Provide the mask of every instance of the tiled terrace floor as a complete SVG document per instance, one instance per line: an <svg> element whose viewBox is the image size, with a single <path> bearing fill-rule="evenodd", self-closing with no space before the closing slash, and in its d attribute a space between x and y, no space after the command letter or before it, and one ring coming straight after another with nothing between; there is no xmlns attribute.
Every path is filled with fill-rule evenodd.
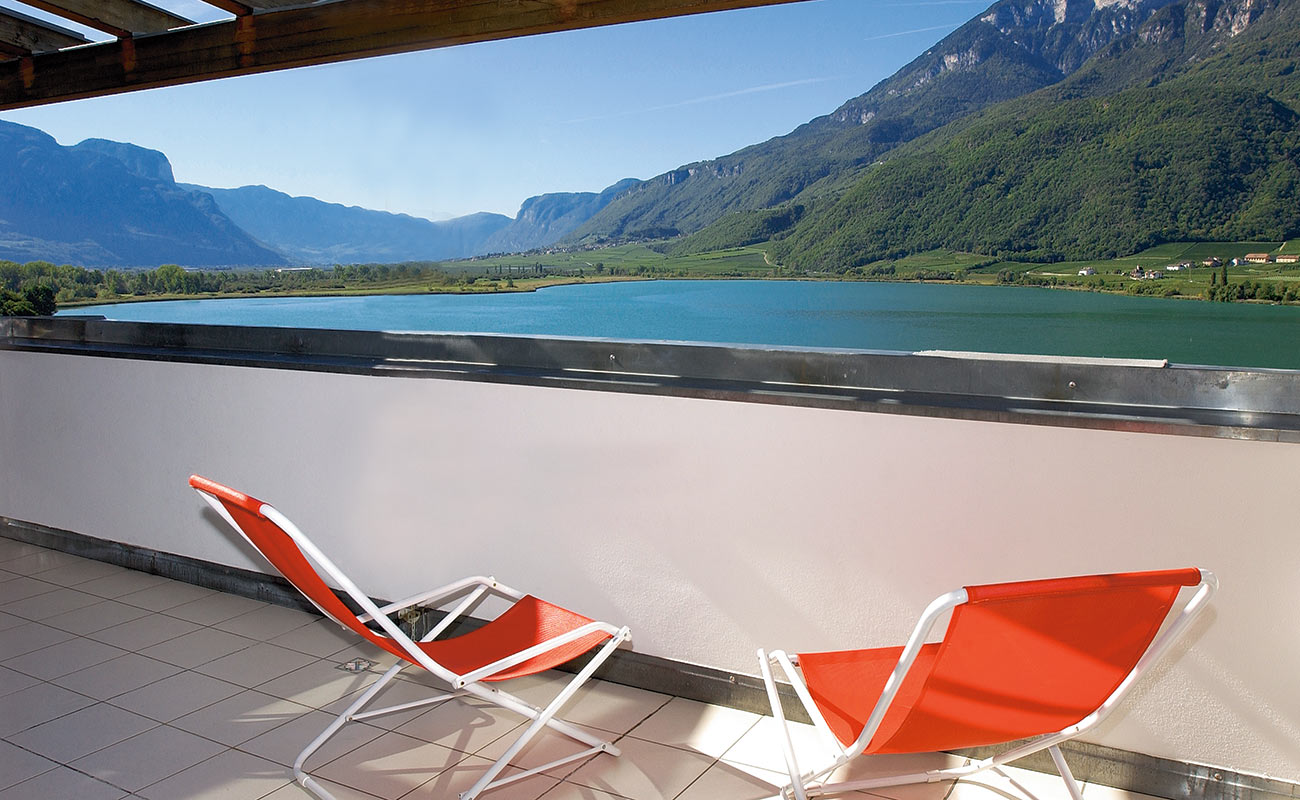
<svg viewBox="0 0 1300 800"><path fill-rule="evenodd" d="M300 800L311 796L291 781L290 763L302 747L326 726L343 696L358 691L376 676L345 673L336 666L358 656L381 661L376 673L390 663L318 617L0 538L0 800L191 800ZM563 712L564 718L615 737L623 757L604 755L488 793L485 800L756 800L773 797L785 776L771 718L608 683L592 682ZM339 799L456 798L508 744L521 721L497 709L451 703L348 725L307 766ZM1025 797L1012 779L1043 800L1068 800L1059 779L1021 770L1007 770L1010 778L993 775L977 781L877 790L876 795L903 800L1002 800ZM944 757L860 759L855 776L882 769L928 769ZM538 703L554 691L555 679L541 676L512 682L512 691ZM515 761L529 766L549 762L554 742L542 736ZM420 696L420 678L412 672L388 690L400 703ZM1132 800L1138 796L1088 784L1086 800ZM811 745L812 729L804 727L799 744Z"/></svg>

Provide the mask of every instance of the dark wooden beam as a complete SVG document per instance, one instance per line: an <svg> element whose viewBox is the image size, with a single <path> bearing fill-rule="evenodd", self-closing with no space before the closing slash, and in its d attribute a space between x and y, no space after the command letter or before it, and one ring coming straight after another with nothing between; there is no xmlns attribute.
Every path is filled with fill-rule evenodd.
<svg viewBox="0 0 1300 800"><path fill-rule="evenodd" d="M159 32L195 23L189 20L139 0L22 0L28 4L48 12L119 37L133 34Z"/></svg>
<svg viewBox="0 0 1300 800"><path fill-rule="evenodd" d="M0 62L0 110L74 99L381 55L683 15L796 2L804 0L337 0L329 3L258 13L229 21L191 27L15 61Z"/></svg>
<svg viewBox="0 0 1300 800"><path fill-rule="evenodd" d="M79 34L8 9L0 9L0 44L5 45L6 52L27 55L85 43L90 41Z"/></svg>
<svg viewBox="0 0 1300 800"><path fill-rule="evenodd" d="M237 16L243 16L251 14L255 11L253 7L238 0L203 0L203 2Z"/></svg>

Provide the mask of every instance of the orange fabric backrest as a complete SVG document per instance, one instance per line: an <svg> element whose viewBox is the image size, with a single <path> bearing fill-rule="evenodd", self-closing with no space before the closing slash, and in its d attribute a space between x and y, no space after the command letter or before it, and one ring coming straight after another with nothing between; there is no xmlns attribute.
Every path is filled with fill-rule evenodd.
<svg viewBox="0 0 1300 800"><path fill-rule="evenodd" d="M338 597L326 583L290 536L262 513L262 501L200 476L191 476L189 483L192 487L216 498L230 515L244 535L275 568L322 611L339 623L381 648L408 661L412 660L402 649L388 637L371 630Z"/></svg>
<svg viewBox="0 0 1300 800"><path fill-rule="evenodd" d="M865 751L871 753L924 752L1007 742L1058 731L1078 722L1099 707L1115 691L1150 645L1182 588L1201 582L1199 569L1169 571L1090 576L967 587L969 601L955 608L944 638L918 692L900 694L901 707L892 708Z"/></svg>

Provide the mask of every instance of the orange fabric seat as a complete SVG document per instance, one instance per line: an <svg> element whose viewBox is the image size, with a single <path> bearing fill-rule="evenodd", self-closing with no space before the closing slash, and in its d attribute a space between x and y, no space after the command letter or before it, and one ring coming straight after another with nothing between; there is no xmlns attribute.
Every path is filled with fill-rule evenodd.
<svg viewBox="0 0 1300 800"><path fill-rule="evenodd" d="M1194 586L1202 580L1198 569L1090 576L966 587L968 601L955 607L942 642L924 645L866 749L866 753L930 752L1002 743L1058 731L1082 720L1115 691L1151 643L1183 586ZM903 649L897 648L799 654L799 664L813 698L837 738L847 747L859 738Z"/></svg>
<svg viewBox="0 0 1300 800"><path fill-rule="evenodd" d="M453 638L421 643L416 645L437 662L456 673L465 674L538 644L590 624L592 620L529 595L517 602L496 618L480 628ZM538 673L560 665L577 657L610 638L606 633L596 632L485 678L485 682L499 681Z"/></svg>
<svg viewBox="0 0 1300 800"><path fill-rule="evenodd" d="M484 792L516 781L539 770L524 770L505 776L505 767L544 726L586 747L549 763L548 768L571 763L602 753L619 754L615 745L554 715L631 634L627 629L597 621L506 586L489 577L473 576L382 607L361 590L284 515L262 501L200 476L191 476L190 485L286 578L325 615L398 659L299 754L292 769L299 784L323 799L333 795L305 772L304 762L347 723L469 696L514 712L532 721L460 798L472 800ZM499 688L481 685L539 673L593 651L593 655L549 702L540 708ZM382 708L366 708L402 669L414 665L426 670L448 684L448 690L420 700ZM428 641L415 641L394 622L393 614L414 607L439 608L454 604L453 608L423 637ZM497 617L466 633L449 638L436 638L489 595L512 602ZM518 658L524 659L503 669L492 666Z"/></svg>
<svg viewBox="0 0 1300 800"><path fill-rule="evenodd" d="M377 646L413 664L410 655L383 633L365 625L325 582L285 531L265 516L262 501L200 476L194 476L189 480L192 487L216 497L231 515L242 532L273 565L322 611ZM591 623L590 619L529 595L517 601L506 611L482 627L458 637L414 644L436 661L457 674L466 674L508 656ZM499 681L545 671L575 658L609 638L608 634L596 632L484 679L488 681Z"/></svg>
<svg viewBox="0 0 1300 800"><path fill-rule="evenodd" d="M1180 569L1096 575L973 586L941 595L922 614L905 646L803 653L793 657L781 650L758 650L760 670L774 717L782 729L782 748L791 782L779 796L802 800L812 796L963 778L1047 749L1073 800L1084 800L1058 745L1094 727L1118 702L1135 679L1186 630L1217 588L1217 578L1208 570ZM939 752L989 745L1006 745L1001 753L961 765L902 775L883 775L831 782L828 777L859 755ZM830 762L808 772L799 767L773 668L782 668L815 725L841 745ZM1171 612L1185 586L1196 590L1171 620ZM941 641L929 641L942 630Z"/></svg>

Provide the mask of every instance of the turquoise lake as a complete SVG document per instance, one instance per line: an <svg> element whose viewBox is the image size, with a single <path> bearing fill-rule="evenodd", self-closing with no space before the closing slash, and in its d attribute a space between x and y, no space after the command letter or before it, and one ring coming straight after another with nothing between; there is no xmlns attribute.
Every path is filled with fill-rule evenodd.
<svg viewBox="0 0 1300 800"><path fill-rule="evenodd" d="M530 293L309 298L247 298L119 304L74 309L67 314L100 314L115 320L261 326L592 337L911 351L932 349L1099 357L1164 358L1174 363L1300 369L1300 308L1184 301L1033 288L907 283L687 280L613 283L554 287Z"/></svg>

